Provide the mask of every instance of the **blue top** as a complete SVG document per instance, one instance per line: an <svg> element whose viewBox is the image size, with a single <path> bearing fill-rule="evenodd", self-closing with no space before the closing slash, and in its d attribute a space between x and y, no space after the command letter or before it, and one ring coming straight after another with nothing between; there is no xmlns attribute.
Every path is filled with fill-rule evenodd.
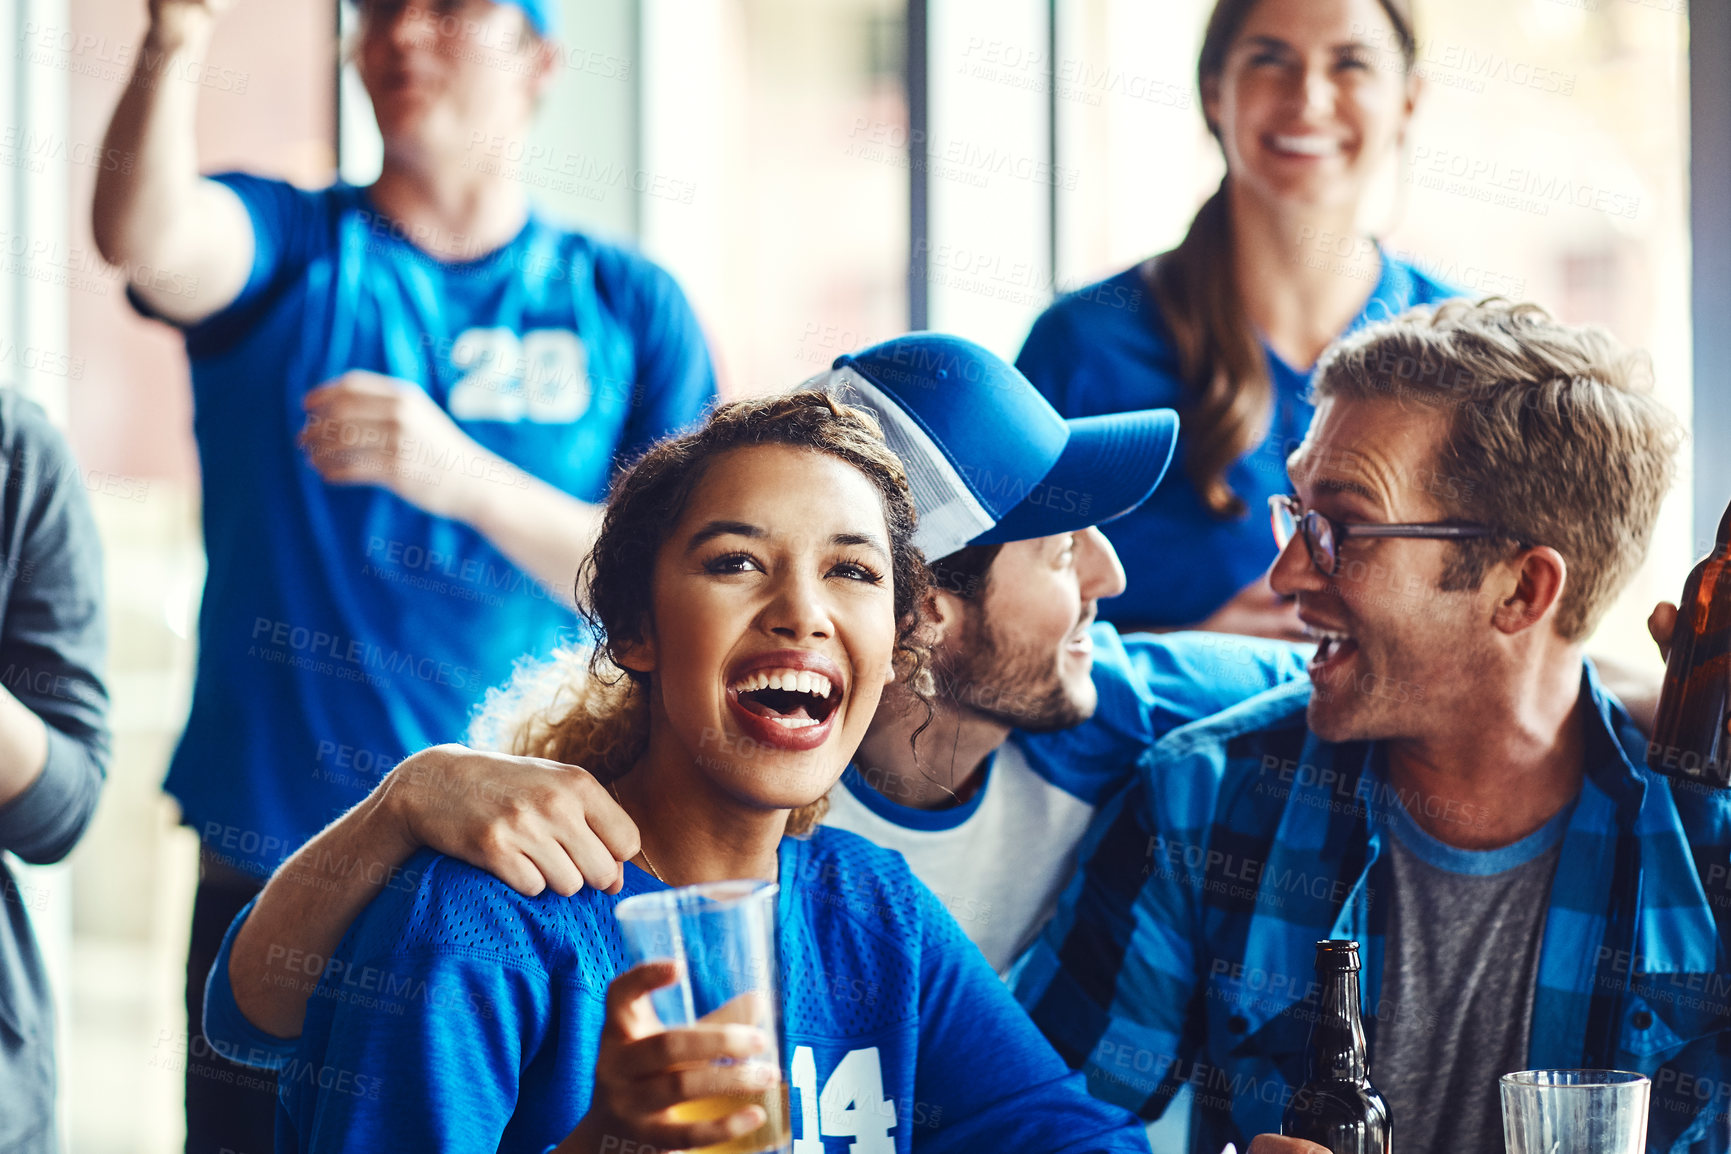
<svg viewBox="0 0 1731 1154"><path fill-rule="evenodd" d="M1227 521L1210 514L1184 468L1189 442L1182 428L1172 467L1151 497L1135 510L1103 527L1124 564L1129 586L1123 595L1100 602L1100 616L1123 626L1176 627L1199 622L1269 568L1276 554L1267 514L1267 497L1290 491L1285 460L1303 439L1314 409L1307 397L1312 373L1292 367L1265 347L1274 398L1267 438L1229 470L1228 482L1248 506L1245 516ZM1139 265L1059 299L1036 320L1015 364L1066 419L1159 406L1185 410L1189 396L1179 376L1176 353ZM1345 331L1394 316L1407 308L1459 294L1384 252L1380 277L1362 312Z"/></svg>
<svg viewBox="0 0 1731 1154"><path fill-rule="evenodd" d="M1314 942L1346 937L1362 943L1364 1004L1381 1005L1386 911L1371 877L1390 827L1378 814L1403 803L1380 769L1379 743L1320 741L1304 724L1310 684L1298 681L1174 732L1149 753L1133 786L1106 806L1082 847L1082 866L1018 975L1017 995L1070 1064L1086 1069L1091 1091L1153 1118L1187 1082L1197 1090L1192 1151L1208 1154L1278 1128L1284 1104L1303 1079L1314 996ZM1723 1154L1731 1145L1725 1088L1731 1080L1731 794L1659 777L1644 768L1645 739L1587 665L1580 690L1588 699L1584 784L1567 816L1544 922L1527 1056L1529 1068L1610 1068L1639 1071L1653 1079L1647 1148L1655 1154ZM1377 1020L1365 1016L1373 1054Z"/></svg>
<svg viewBox="0 0 1731 1154"><path fill-rule="evenodd" d="M46 725L46 758L40 773L21 793L0 806L0 848L34 864L57 862L67 855L85 831L96 807L109 760L108 696L101 676L106 647L101 546L80 469L65 441L40 408L11 387L0 388L0 684ZM51 881L16 877L0 852L0 1150L57 1150L55 1012L47 971L33 935L30 914L45 912Z"/></svg>
<svg viewBox="0 0 1731 1154"><path fill-rule="evenodd" d="M482 447L581 500L602 500L616 464L696 420L715 396L712 367L694 316L671 276L638 255L532 218L510 243L474 261L446 263L426 256L354 186L304 191L274 180L233 174L218 178L240 196L251 215L256 252L247 285L232 305L186 331L204 487L203 526L209 566L199 620L199 660L190 717L166 783L208 848L234 866L262 875L365 793L407 752L462 737L470 707L524 655L545 655L576 618L472 527L427 514L378 486L329 486L296 447L306 393L349 369L371 370L418 384ZM442 475L486 475L486 464L404 444L401 467Z"/></svg>
<svg viewBox="0 0 1731 1154"><path fill-rule="evenodd" d="M589 1109L607 983L627 967L613 907L627 896L666 888L632 865L618 897L587 888L574 897L524 897L484 872L423 849L350 929L310 1000L303 1034L292 1055L276 1057L281 1100L276 1146L294 1151L542 1151L562 1140ZM1142 1129L1127 1112L1090 1098L932 894L909 873L900 856L842 831L820 829L809 840L785 839L780 850L778 932L793 1135L816 1151L1132 1151L1147 1152ZM212 982L208 995L217 1037L253 1046L258 1034L226 1028L240 1018L228 982ZM227 941L214 972L227 971Z"/></svg>
<svg viewBox="0 0 1731 1154"><path fill-rule="evenodd" d="M1018 744L1037 773L1052 785L1089 804L1098 806L1135 776L1138 761L1149 747L1174 729L1212 715L1281 683L1306 678L1311 646L1209 631L1122 635L1109 623L1099 622L1091 630L1094 652L1091 677L1098 696L1095 713L1081 725L1043 733L1013 732L1010 739Z"/></svg>

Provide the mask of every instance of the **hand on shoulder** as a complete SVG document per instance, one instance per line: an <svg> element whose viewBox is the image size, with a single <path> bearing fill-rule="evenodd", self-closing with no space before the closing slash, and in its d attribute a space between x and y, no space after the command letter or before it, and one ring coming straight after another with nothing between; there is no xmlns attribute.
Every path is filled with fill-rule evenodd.
<svg viewBox="0 0 1731 1154"><path fill-rule="evenodd" d="M565 897L576 893L586 885L616 893L624 882L622 865L640 850L637 827L600 782L582 768L543 759L480 751L451 743L426 749L402 761L381 784L382 803L406 838L414 845L425 845L490 873L519 892L531 897L549 888Z"/></svg>

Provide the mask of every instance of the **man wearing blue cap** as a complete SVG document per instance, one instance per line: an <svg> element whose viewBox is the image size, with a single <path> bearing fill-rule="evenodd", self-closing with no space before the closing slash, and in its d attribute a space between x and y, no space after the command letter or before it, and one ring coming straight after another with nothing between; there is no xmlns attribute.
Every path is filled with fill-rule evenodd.
<svg viewBox="0 0 1731 1154"><path fill-rule="evenodd" d="M1276 642L1220 635L1119 638L1110 625L1092 626L1097 599L1123 589L1124 575L1095 521L1121 513L1147 497L1168 465L1178 423L1169 411L1130 413L1066 422L1005 362L968 341L922 332L843 358L817 383L874 412L907 468L920 518L920 541L944 586L925 608L934 632L936 713L914 749L908 737L926 716L907 692L884 698L855 764L832 794L829 821L898 849L1000 970L1037 932L1068 877L1089 816L1156 736L1303 672L1294 649ZM635 827L589 774L541 760L446 746L409 757L367 800L289 859L224 945L207 991L207 1030L222 1051L258 1065L281 1064L293 1050L308 998L350 922L422 843L485 868L524 893L618 886L621 863L639 852Z"/></svg>
<svg viewBox="0 0 1731 1154"><path fill-rule="evenodd" d="M932 563L938 589L929 602L937 708L930 722L906 686L890 686L858 755L831 798L827 821L901 852L999 971L1007 970L1049 916L1074 866L1074 851L1097 805L1123 781L1128 760L1164 731L1209 714L1282 680L1302 676L1302 662L1289 645L1211 634L1122 637L1109 625L1095 623L1097 601L1123 592L1126 578L1111 545L1095 526L1134 509L1155 489L1172 456L1179 421L1169 409L1063 420L1018 371L978 346L955 337L915 333L846 357L814 382L875 413L909 472L920 520L916 541Z"/></svg>
<svg viewBox="0 0 1731 1154"><path fill-rule="evenodd" d="M224 926L284 857L369 792L406 752L460 737L470 705L523 654L546 653L575 622L567 603L615 463L697 418L714 396L713 371L693 314L671 277L636 254L549 224L530 211L522 184L476 156L475 143L521 140L558 62L547 0L455 0L427 6L364 0L353 55L384 139L378 182L310 191L244 173L198 176L194 128L196 84L224 0L152 0L147 46L109 128L107 144L137 163L99 175L94 234L105 257L129 268L134 306L183 330L192 367L209 573L199 623L199 663L190 718L166 782L204 847L189 959L188 1151L269 1149L275 1103L267 1084L214 1058L200 1032L201 989Z"/></svg>

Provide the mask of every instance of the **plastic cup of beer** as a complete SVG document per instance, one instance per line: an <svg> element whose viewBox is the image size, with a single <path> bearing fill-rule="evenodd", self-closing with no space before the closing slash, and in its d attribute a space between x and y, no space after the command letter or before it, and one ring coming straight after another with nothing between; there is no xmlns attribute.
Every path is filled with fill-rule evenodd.
<svg viewBox="0 0 1731 1154"><path fill-rule="evenodd" d="M1645 1075L1626 1071L1584 1069L1527 1070L1504 1075L1500 1080L1505 1142L1508 1154L1644 1154L1651 1082Z"/></svg>
<svg viewBox="0 0 1731 1154"><path fill-rule="evenodd" d="M770 1048L746 1061L764 1066L765 1088L748 1095L724 1095L685 1102L674 1108L674 1117L686 1122L721 1118L754 1104L763 1108L768 1120L754 1132L702 1149L702 1154L765 1154L790 1150L789 1096L781 1070L779 971L775 929L778 886L770 882L747 880L710 883L636 895L614 907L631 966L651 961L673 961L679 980L650 994L652 1004L662 1024L670 1028L706 1021L740 1023L761 1028L770 1039Z"/></svg>

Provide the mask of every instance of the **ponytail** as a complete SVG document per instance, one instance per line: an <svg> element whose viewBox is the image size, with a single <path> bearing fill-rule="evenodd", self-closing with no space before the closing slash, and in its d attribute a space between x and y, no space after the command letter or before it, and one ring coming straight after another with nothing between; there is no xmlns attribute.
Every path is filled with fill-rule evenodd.
<svg viewBox="0 0 1731 1154"><path fill-rule="evenodd" d="M1220 518L1238 518L1246 513L1245 501L1228 485L1227 474L1235 462L1266 436L1272 408L1272 386L1262 345L1246 316L1235 270L1225 179L1197 213L1179 246L1149 261L1142 272L1150 287L1150 299L1173 342L1187 399L1180 408L1187 445L1182 465L1209 512Z"/></svg>

